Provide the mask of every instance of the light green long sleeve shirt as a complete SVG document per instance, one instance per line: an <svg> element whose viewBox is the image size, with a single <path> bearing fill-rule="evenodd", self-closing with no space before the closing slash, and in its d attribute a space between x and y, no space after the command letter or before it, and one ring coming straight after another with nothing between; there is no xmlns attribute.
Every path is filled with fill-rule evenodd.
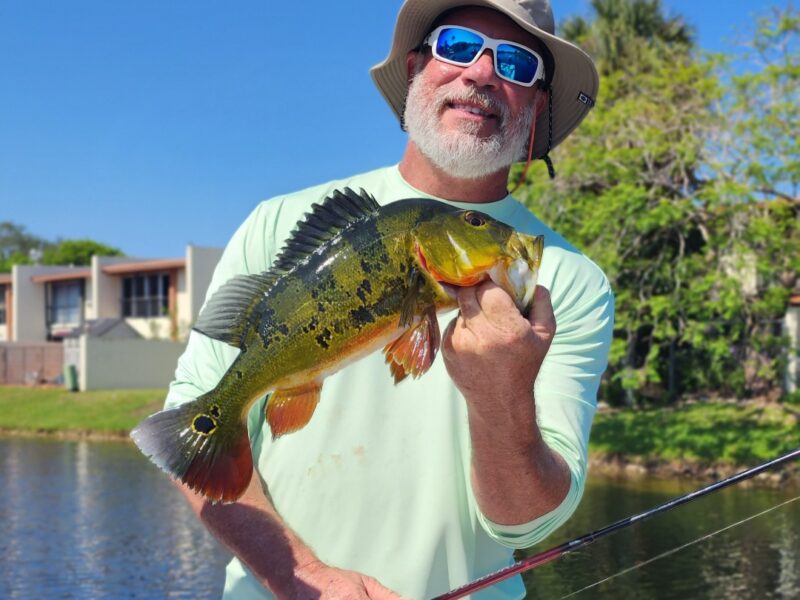
<svg viewBox="0 0 800 600"><path fill-rule="evenodd" d="M416 599L429 598L510 564L513 548L529 547L549 535L572 514L582 496L587 467L587 445L601 375L606 367L613 322L613 296L607 280L599 268L511 197L482 205L449 203L483 211L525 233L545 235L545 250L538 282L550 291L558 329L535 383L537 421L545 442L563 457L572 473L570 490L560 507L530 523L511 527L493 524L480 513L470 485L470 440L465 403L449 377L440 357L420 380L406 380L395 386L379 351L347 367L324 381L320 403L307 427L273 441L264 420L264 401L255 403L249 415L249 430L255 464L276 508L288 526L327 564L368 574L405 596ZM334 188L363 188L383 204L409 197L432 197L408 185L394 165L261 203L234 234L217 267L206 297L234 275L267 271L287 237L314 202L321 202ZM215 386L239 351L194 331L180 360L165 405L171 407L190 400ZM235 557L227 568L224 598L243 600L273 598ZM525 593L519 576L473 595L480 599L521 598ZM442 332L455 313L439 316Z"/></svg>

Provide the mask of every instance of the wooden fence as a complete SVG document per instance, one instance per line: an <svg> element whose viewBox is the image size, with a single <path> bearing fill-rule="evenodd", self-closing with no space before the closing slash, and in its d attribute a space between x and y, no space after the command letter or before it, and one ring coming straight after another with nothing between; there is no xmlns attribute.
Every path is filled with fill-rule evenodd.
<svg viewBox="0 0 800 600"><path fill-rule="evenodd" d="M45 383L53 383L63 372L63 345L59 342L0 342L0 385L33 385Z"/></svg>

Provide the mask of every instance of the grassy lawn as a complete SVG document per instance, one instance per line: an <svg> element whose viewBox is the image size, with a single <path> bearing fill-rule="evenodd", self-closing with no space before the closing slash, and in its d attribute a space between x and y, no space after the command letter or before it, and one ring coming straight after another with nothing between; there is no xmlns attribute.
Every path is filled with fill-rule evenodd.
<svg viewBox="0 0 800 600"><path fill-rule="evenodd" d="M780 404L738 404L708 402L673 408L633 411L608 411L599 413L595 418L589 451L595 456L612 455L636 461L690 461L700 463L754 464L800 447L800 407ZM72 393L57 388L47 389L19 387L0 387L0 430L116 433L125 434L143 418L161 408L166 393L165 389L107 390Z"/></svg>
<svg viewBox="0 0 800 600"><path fill-rule="evenodd" d="M161 408L166 394L166 389L101 390L73 393L57 388L0 387L0 429L40 431L89 431L105 433L126 433L144 417Z"/></svg>
<svg viewBox="0 0 800 600"><path fill-rule="evenodd" d="M683 407L637 411L614 411L598 414L594 422L589 450L596 455L623 455L627 458L636 458L644 460L687 460L700 463L724 463L738 465L750 464L766 460L800 447L800 411L797 407L780 404L742 404L708 402L688 405Z"/></svg>

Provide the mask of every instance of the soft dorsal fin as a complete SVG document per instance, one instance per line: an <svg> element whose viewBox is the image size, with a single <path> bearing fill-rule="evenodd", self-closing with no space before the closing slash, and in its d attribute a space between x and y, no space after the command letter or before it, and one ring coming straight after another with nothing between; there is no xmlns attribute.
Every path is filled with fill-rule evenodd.
<svg viewBox="0 0 800 600"><path fill-rule="evenodd" d="M372 196L362 188L358 194L346 186L343 190L336 190L326 197L321 204L312 204L312 210L299 222L282 249L272 268L273 272L287 272L350 225L374 215L380 206Z"/></svg>
<svg viewBox="0 0 800 600"><path fill-rule="evenodd" d="M320 204L312 204L312 210L297 225L269 271L254 275L237 275L225 283L213 294L199 316L193 328L203 334L241 349L253 311L262 299L263 295L273 286L278 279L290 271L348 226L374 215L380 206L372 196L361 188L359 195L347 187L342 190L336 190Z"/></svg>
<svg viewBox="0 0 800 600"><path fill-rule="evenodd" d="M229 280L214 293L204 307L194 325L193 329L213 339L219 340L238 348L241 348L246 331L252 312L261 300L264 293L272 287L280 275L272 272L266 272L255 275L238 275Z"/></svg>

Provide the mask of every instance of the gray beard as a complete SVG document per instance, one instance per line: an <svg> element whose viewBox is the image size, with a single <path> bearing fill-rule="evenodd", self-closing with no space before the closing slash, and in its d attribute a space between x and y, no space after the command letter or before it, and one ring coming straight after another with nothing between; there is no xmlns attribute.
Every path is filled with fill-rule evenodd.
<svg viewBox="0 0 800 600"><path fill-rule="evenodd" d="M478 179L507 168L525 156L534 112L533 105L526 107L516 119L511 120L508 107L471 87L458 91L436 88L427 81L423 72L419 72L410 83L404 116L406 126L410 139L431 162L451 177L462 179ZM441 131L439 118L441 111L446 104L455 101L472 101L491 108L498 116L500 123L499 130L487 138L479 136L480 123L464 120L457 131Z"/></svg>

